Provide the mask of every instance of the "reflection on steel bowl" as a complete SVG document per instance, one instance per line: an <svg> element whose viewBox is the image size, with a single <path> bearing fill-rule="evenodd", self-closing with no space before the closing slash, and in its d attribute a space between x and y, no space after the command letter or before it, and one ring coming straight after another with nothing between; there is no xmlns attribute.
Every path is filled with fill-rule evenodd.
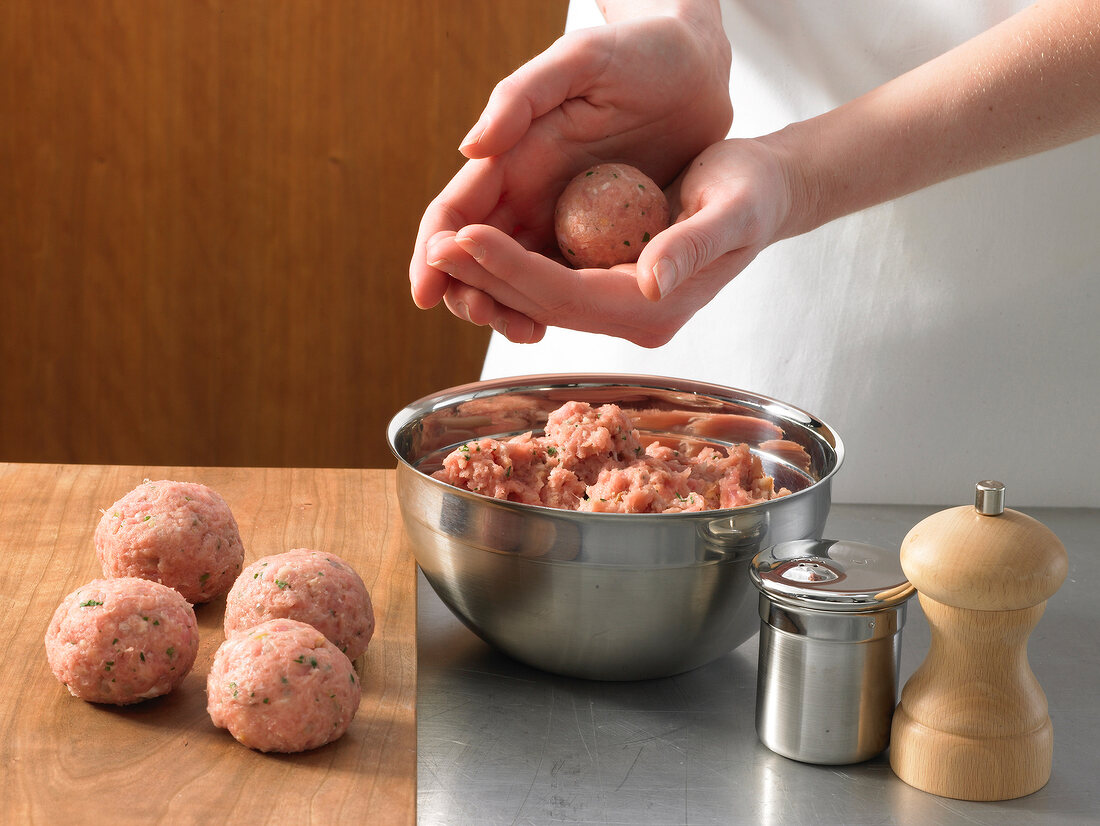
<svg viewBox="0 0 1100 826"><path fill-rule="evenodd" d="M512 377L451 388L412 403L394 416L387 433L397 459L398 494L405 527L418 563L434 590L457 616L488 643L520 661L554 673L593 679L624 680L667 676L698 667L734 649L757 631L756 594L748 575L748 563L758 551L777 542L821 536L830 503L831 481L843 459L843 445L833 430L819 419L790 405L749 392L687 380L631 375L588 374ZM681 443L686 440L718 447L746 442L777 485L791 490L791 495L739 508L663 514L580 513L496 499L454 487L432 476L446 455L463 443L483 437L505 438L541 429L549 413L570 400L616 404L629 414L644 439Z"/></svg>

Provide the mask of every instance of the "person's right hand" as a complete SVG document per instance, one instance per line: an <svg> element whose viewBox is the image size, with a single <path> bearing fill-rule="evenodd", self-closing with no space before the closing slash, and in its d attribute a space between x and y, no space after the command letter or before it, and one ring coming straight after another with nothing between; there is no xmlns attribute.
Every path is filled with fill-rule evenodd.
<svg viewBox="0 0 1100 826"><path fill-rule="evenodd" d="M445 298L455 282L444 272L428 265L426 252L429 238L473 224L493 226L517 240L525 249L557 256L552 217L558 195L573 175L603 160L631 163L665 186L701 150L725 136L733 115L728 92L729 48L715 3L700 3L695 11L684 16L653 16L571 32L499 84L461 150L471 158L427 209L421 223L410 268L412 295L419 307L428 308ZM501 329L508 325L512 339L537 340L543 334L539 326L504 305L481 301L477 305L495 307L485 318L468 316L468 302L448 301L449 308L461 318Z"/></svg>

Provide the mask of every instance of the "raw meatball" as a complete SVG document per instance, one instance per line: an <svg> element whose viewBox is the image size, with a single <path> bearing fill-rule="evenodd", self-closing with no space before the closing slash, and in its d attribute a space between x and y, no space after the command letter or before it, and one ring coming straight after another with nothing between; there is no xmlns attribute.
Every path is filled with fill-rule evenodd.
<svg viewBox="0 0 1100 826"><path fill-rule="evenodd" d="M353 661L365 651L374 631L375 623L372 603L366 587L359 575L346 561L333 554L309 549L295 549L285 553L264 557L249 565L238 578L227 596L224 620L226 637L274 618L290 618L310 624L320 631Z"/></svg>
<svg viewBox="0 0 1100 826"><path fill-rule="evenodd" d="M607 268L619 264L636 262L642 249L651 237L669 227L670 211L666 197L657 184L636 168L621 163L603 163L595 166L577 176L566 186L557 203L555 213L555 231L560 250L570 264L578 268L594 267Z"/></svg>
<svg viewBox="0 0 1100 826"><path fill-rule="evenodd" d="M45 639L46 653L51 670L73 695L87 701L123 705L166 694L180 684L194 664L199 644L197 622L192 606L176 591L164 585L137 577L94 580L68 595L57 608L49 624Z"/></svg>
<svg viewBox="0 0 1100 826"><path fill-rule="evenodd" d="M344 734L357 710L362 693L351 661L313 626L295 620L279 618L268 621L226 639L217 650L207 681L208 712L215 726L226 729L242 744L263 752L296 752L315 748L335 740Z"/></svg>
<svg viewBox="0 0 1100 826"><path fill-rule="evenodd" d="M218 493L201 484L162 480L145 482L120 499L104 512L94 534L94 542L105 576L137 576L162 583L176 589L191 603L204 603L227 592L242 569L244 552L237 524L226 502Z"/></svg>

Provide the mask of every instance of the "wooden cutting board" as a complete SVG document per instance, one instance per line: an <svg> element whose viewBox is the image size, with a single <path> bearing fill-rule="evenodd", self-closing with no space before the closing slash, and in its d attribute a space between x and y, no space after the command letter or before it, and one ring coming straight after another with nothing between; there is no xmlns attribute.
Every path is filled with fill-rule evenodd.
<svg viewBox="0 0 1100 826"><path fill-rule="evenodd" d="M391 470L182 468L9 464L0 465L0 823L192 824L241 823L415 823L416 788L416 567L402 530ZM367 653L355 664L362 678L363 698L353 723L342 739L313 751L291 755L261 754L239 744L225 731L214 727L206 712L205 681L214 652L223 639L224 598L196 608L201 640L196 666L176 692L128 707L93 705L72 697L50 672L43 647L47 625L60 599L84 583L102 575L91 539L101 511L147 478L200 482L223 494L238 521L248 563L261 556L304 546L340 554L358 570L372 595L378 626Z"/></svg>

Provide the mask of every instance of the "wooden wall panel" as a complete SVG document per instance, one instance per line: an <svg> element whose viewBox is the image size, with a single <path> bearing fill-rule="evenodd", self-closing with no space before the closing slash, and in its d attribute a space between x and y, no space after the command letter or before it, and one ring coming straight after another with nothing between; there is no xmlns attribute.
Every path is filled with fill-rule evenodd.
<svg viewBox="0 0 1100 826"><path fill-rule="evenodd" d="M4 0L0 16L0 460L202 465L389 466L383 428L394 411L417 396L477 377L488 333L452 319L442 310L419 312L408 297L407 264L421 211L462 163L456 148L497 79L553 41L564 25L566 0L232 0Z"/></svg>

